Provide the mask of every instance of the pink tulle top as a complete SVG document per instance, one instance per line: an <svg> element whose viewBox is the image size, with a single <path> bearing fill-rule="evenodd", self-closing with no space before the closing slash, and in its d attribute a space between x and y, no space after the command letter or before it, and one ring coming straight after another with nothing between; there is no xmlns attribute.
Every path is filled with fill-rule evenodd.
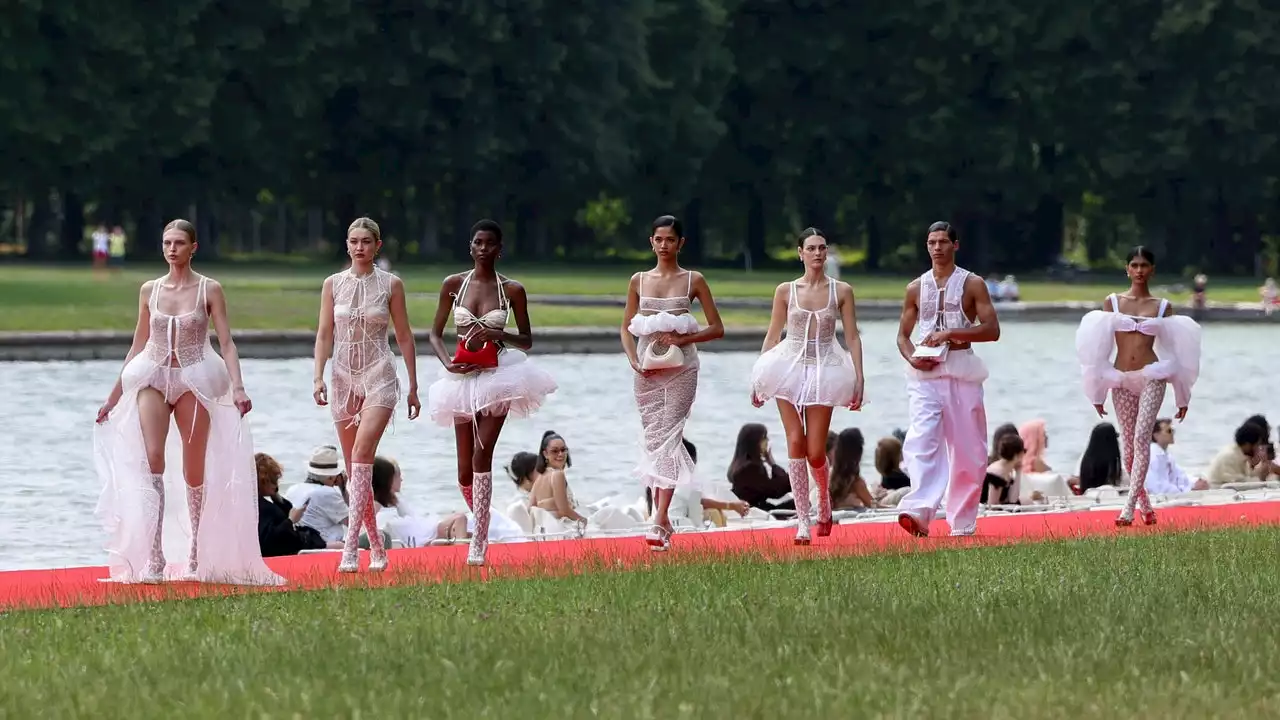
<svg viewBox="0 0 1280 720"><path fill-rule="evenodd" d="M1085 395L1092 404L1102 404L1109 390L1122 387L1136 387L1150 380L1166 381L1173 387L1177 407L1188 406L1192 388L1199 376L1201 349L1201 328L1194 320L1184 316L1164 316L1169 301L1165 300L1161 302L1158 317L1133 316L1106 310L1091 311L1083 317L1076 334L1076 349L1082 372ZM1155 339L1156 361L1137 371L1123 372L1114 368L1115 334L1137 332ZM1114 296L1109 297L1112 309L1119 307Z"/></svg>

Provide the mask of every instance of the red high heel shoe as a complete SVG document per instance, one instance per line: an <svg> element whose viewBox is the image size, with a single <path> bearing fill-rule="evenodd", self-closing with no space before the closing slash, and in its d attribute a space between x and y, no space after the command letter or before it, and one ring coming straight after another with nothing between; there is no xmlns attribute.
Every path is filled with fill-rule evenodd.
<svg viewBox="0 0 1280 720"><path fill-rule="evenodd" d="M1141 518L1143 523L1148 526L1155 525L1157 522L1156 514L1153 510L1141 513Z"/></svg>
<svg viewBox="0 0 1280 720"><path fill-rule="evenodd" d="M832 533L833 522L830 518L823 520L819 520L816 524L816 535L819 537L828 537Z"/></svg>

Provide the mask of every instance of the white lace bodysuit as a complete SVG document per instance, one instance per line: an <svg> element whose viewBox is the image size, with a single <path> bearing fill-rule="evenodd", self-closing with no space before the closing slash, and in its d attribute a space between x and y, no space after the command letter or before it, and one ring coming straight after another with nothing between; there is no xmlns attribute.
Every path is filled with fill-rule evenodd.
<svg viewBox="0 0 1280 720"><path fill-rule="evenodd" d="M856 382L856 370L849 355L836 340L836 330L840 317L835 279L827 278L829 288L827 301L821 308L810 310L800 305L796 282L791 282L785 338L758 359L752 369L752 392L758 400L783 399L798 407L815 406L843 407L852 403Z"/></svg>
<svg viewBox="0 0 1280 720"><path fill-rule="evenodd" d="M223 398L230 393L230 378L222 358L214 352L209 339L209 316L207 308L207 278L200 278L195 305L190 311L172 315L160 311L159 302L163 279L153 281L148 304L150 318L148 339L142 351L125 369L121 379L124 387L151 387L161 392L169 405L174 405L185 394L189 392L207 404Z"/></svg>
<svg viewBox="0 0 1280 720"><path fill-rule="evenodd" d="M370 407L395 408L399 402L400 388L388 337L392 275L375 267L368 275L358 277L350 269L332 276L334 327L331 410L335 423L357 423L363 410Z"/></svg>

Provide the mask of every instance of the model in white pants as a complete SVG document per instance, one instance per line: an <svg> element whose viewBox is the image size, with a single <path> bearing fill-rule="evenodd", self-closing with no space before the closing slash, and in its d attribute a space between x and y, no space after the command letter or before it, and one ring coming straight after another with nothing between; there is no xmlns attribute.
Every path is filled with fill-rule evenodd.
<svg viewBox="0 0 1280 720"><path fill-rule="evenodd" d="M988 374L985 365L971 350L971 343L997 341L1000 335L999 322L984 280L955 265L954 257L959 245L955 230L949 223L937 222L929 227L926 243L933 267L907 287L897 345L908 365L908 393L911 424L903 446L905 465L913 487L900 503L899 525L915 536L928 536L930 524L946 496L952 535L970 535L975 532L978 507L987 459L986 421L982 386Z"/></svg>

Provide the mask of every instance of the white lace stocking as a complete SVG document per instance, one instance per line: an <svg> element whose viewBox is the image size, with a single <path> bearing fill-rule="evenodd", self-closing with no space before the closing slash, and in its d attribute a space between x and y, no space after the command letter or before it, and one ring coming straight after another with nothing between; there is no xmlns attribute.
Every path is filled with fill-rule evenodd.
<svg viewBox="0 0 1280 720"><path fill-rule="evenodd" d="M358 568L359 546L360 531L365 522L373 502L372 485L372 464L354 462L351 466L351 475L347 486L349 499L348 524L344 539L344 547L339 570L351 572ZM372 549L373 536L377 531L375 526L369 535Z"/></svg>
<svg viewBox="0 0 1280 720"><path fill-rule="evenodd" d="M788 472L791 489L799 523L800 535L807 537L811 510L809 488L808 463L805 458L790 458Z"/></svg>
<svg viewBox="0 0 1280 720"><path fill-rule="evenodd" d="M163 522L165 502L164 474L150 474L149 481L151 486L150 501L147 508L148 524L153 523L153 538L150 559L144 571L144 577L149 580L162 579L166 564L166 560L163 551Z"/></svg>
<svg viewBox="0 0 1280 720"><path fill-rule="evenodd" d="M198 561L198 549L199 527L203 509L204 493L204 485L194 486L186 485L189 515L191 527L191 543L187 566L187 575L193 575L197 572Z"/></svg>
<svg viewBox="0 0 1280 720"><path fill-rule="evenodd" d="M473 565L483 565L487 551L491 509L492 479L492 472L474 473L472 485L474 504L475 530L471 541L467 559L467 563Z"/></svg>

